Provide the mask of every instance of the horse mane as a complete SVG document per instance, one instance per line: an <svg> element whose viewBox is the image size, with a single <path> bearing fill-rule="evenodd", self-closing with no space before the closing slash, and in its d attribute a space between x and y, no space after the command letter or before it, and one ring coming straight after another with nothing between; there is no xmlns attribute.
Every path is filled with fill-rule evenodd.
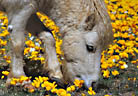
<svg viewBox="0 0 138 96"><path fill-rule="evenodd" d="M99 33L101 37L103 48L105 49L107 46L108 45L113 42L113 35L111 21L109 15L108 15L106 6L103 0L93 0L94 2L95 7L98 12L99 15L101 19L99 20L102 20L103 24L104 25L100 26L99 27L100 32L99 30L100 33ZM101 25L100 23L99 25ZM103 29L104 27L104 31Z"/></svg>

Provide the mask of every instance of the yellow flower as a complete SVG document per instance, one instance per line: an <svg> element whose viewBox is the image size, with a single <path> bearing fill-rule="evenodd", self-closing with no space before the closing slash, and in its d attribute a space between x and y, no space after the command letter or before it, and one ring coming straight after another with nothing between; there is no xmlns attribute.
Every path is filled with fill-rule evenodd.
<svg viewBox="0 0 138 96"><path fill-rule="evenodd" d="M114 34L115 39L117 37L121 37L122 35L122 33L118 32Z"/></svg>
<svg viewBox="0 0 138 96"><path fill-rule="evenodd" d="M115 75L119 75L119 72L117 70L113 70L115 71L112 71L112 75L117 76Z"/></svg>
<svg viewBox="0 0 138 96"><path fill-rule="evenodd" d="M6 60L6 61L9 65L11 62L11 60Z"/></svg>
<svg viewBox="0 0 138 96"><path fill-rule="evenodd" d="M4 40L0 39L0 46L5 46L7 43L7 41L2 41Z"/></svg>
<svg viewBox="0 0 138 96"><path fill-rule="evenodd" d="M28 36L31 37L32 36L31 33L28 33Z"/></svg>
<svg viewBox="0 0 138 96"><path fill-rule="evenodd" d="M121 52L123 53L119 53L119 56L122 58L128 58L128 54L125 52Z"/></svg>
<svg viewBox="0 0 138 96"><path fill-rule="evenodd" d="M29 47L30 47L34 48L35 46L34 42L30 40L26 41L25 44Z"/></svg>
<svg viewBox="0 0 138 96"><path fill-rule="evenodd" d="M50 79L47 77L42 77L43 79L43 81L46 81Z"/></svg>
<svg viewBox="0 0 138 96"><path fill-rule="evenodd" d="M96 92L92 90L92 87L90 87L88 91L88 94L91 95L96 95Z"/></svg>
<svg viewBox="0 0 138 96"><path fill-rule="evenodd" d="M27 90L31 93L32 93L36 90L32 89Z"/></svg>
<svg viewBox="0 0 138 96"><path fill-rule="evenodd" d="M117 55L114 55L114 59L116 59L117 61L121 58Z"/></svg>
<svg viewBox="0 0 138 96"><path fill-rule="evenodd" d="M57 91L57 95L60 96L71 96L71 94L67 93L66 90L62 89L58 89Z"/></svg>
<svg viewBox="0 0 138 96"><path fill-rule="evenodd" d="M30 50L30 48L25 48L24 51L24 55L28 54Z"/></svg>
<svg viewBox="0 0 138 96"><path fill-rule="evenodd" d="M111 20L115 20L116 19L115 15L111 14L110 16Z"/></svg>
<svg viewBox="0 0 138 96"><path fill-rule="evenodd" d="M2 74L8 76L9 72L7 71L2 71Z"/></svg>
<svg viewBox="0 0 138 96"><path fill-rule="evenodd" d="M112 96L107 94L105 95L103 96Z"/></svg>
<svg viewBox="0 0 138 96"><path fill-rule="evenodd" d="M122 66L121 64L120 69L124 69L128 68L128 65L126 64L123 65Z"/></svg>
<svg viewBox="0 0 138 96"><path fill-rule="evenodd" d="M43 65L45 62L45 58L44 57L40 57L39 59Z"/></svg>
<svg viewBox="0 0 138 96"><path fill-rule="evenodd" d="M36 51L32 51L31 55L34 56L32 55L37 56L38 54L38 52Z"/></svg>
<svg viewBox="0 0 138 96"><path fill-rule="evenodd" d="M9 35L10 33L6 30L4 30L1 34L0 32L0 37L5 37Z"/></svg>
<svg viewBox="0 0 138 96"><path fill-rule="evenodd" d="M74 83L75 85L76 86L80 88L81 88L84 83L84 80L81 80L75 79Z"/></svg>
<svg viewBox="0 0 138 96"><path fill-rule="evenodd" d="M40 47L39 46L35 46L35 49L39 51L40 49Z"/></svg>
<svg viewBox="0 0 138 96"><path fill-rule="evenodd" d="M6 56L6 55L2 57L6 60L10 60L12 58L10 56Z"/></svg>
<svg viewBox="0 0 138 96"><path fill-rule="evenodd" d="M8 19L5 19L3 23L4 25L8 25Z"/></svg>
<svg viewBox="0 0 138 96"><path fill-rule="evenodd" d="M1 48L3 49L0 49L0 55L3 55L7 53L5 53L6 49L5 48Z"/></svg>
<svg viewBox="0 0 138 96"><path fill-rule="evenodd" d="M129 38L130 40L134 40L136 38L132 35L130 35Z"/></svg>
<svg viewBox="0 0 138 96"><path fill-rule="evenodd" d="M136 64L138 62L136 61L131 61L132 64Z"/></svg>
<svg viewBox="0 0 138 96"><path fill-rule="evenodd" d="M42 87L45 87L47 91L53 90L52 89L57 87L57 86L56 82L51 83L47 81L45 81L42 85Z"/></svg>
<svg viewBox="0 0 138 96"><path fill-rule="evenodd" d="M123 61L119 61L119 64L122 65L126 64L127 63Z"/></svg>
<svg viewBox="0 0 138 96"><path fill-rule="evenodd" d="M61 51L62 40L59 39L58 36L60 36L61 34L59 34L58 32L59 32L59 27L58 26L56 26L56 24L54 23L55 22L50 19L48 16L45 15L45 14L39 12L36 13L37 15L40 18L41 21L44 22L44 24L46 27L50 29L53 35L53 37L55 38L56 42L55 44L56 44L56 52L57 52L57 54L61 55L62 54L64 53ZM58 60L60 60L59 58ZM61 63L61 61L59 61ZM58 34L57 33L58 33Z"/></svg>
<svg viewBox="0 0 138 96"><path fill-rule="evenodd" d="M135 45L134 41L128 41L124 44L128 47L134 47L134 43Z"/></svg>
<svg viewBox="0 0 138 96"><path fill-rule="evenodd" d="M56 93L58 89L54 88L50 91L53 93Z"/></svg>
<svg viewBox="0 0 138 96"><path fill-rule="evenodd" d="M68 86L66 90L69 92L71 92L75 91L75 86L73 85L69 87Z"/></svg>
<svg viewBox="0 0 138 96"><path fill-rule="evenodd" d="M138 49L137 48L133 48L136 53L138 53Z"/></svg>
<svg viewBox="0 0 138 96"><path fill-rule="evenodd" d="M82 93L81 92L81 96L86 96L86 94Z"/></svg>
<svg viewBox="0 0 138 96"><path fill-rule="evenodd" d="M29 77L21 76L20 75L19 82L22 83L24 81L29 81L31 79Z"/></svg>
<svg viewBox="0 0 138 96"><path fill-rule="evenodd" d="M124 45L125 45L125 40L119 40L117 43Z"/></svg>
<svg viewBox="0 0 138 96"><path fill-rule="evenodd" d="M128 78L128 80L131 80L131 78Z"/></svg>
<svg viewBox="0 0 138 96"><path fill-rule="evenodd" d="M102 70L103 69L107 69L108 68L108 64L105 62L104 61L101 65Z"/></svg>
<svg viewBox="0 0 138 96"><path fill-rule="evenodd" d="M43 81L43 79L40 75L39 78L40 83L44 82Z"/></svg>
<svg viewBox="0 0 138 96"><path fill-rule="evenodd" d="M75 91L75 86L73 85L71 86L69 87L71 87L71 91Z"/></svg>
<svg viewBox="0 0 138 96"><path fill-rule="evenodd" d="M125 33L121 35L123 38L128 38L129 37L128 33Z"/></svg>
<svg viewBox="0 0 138 96"><path fill-rule="evenodd" d="M4 76L1 76L1 79L4 79Z"/></svg>
<svg viewBox="0 0 138 96"><path fill-rule="evenodd" d="M103 71L103 75L105 78L109 78L109 74L110 74L109 70L105 70Z"/></svg>
<svg viewBox="0 0 138 96"><path fill-rule="evenodd" d="M11 80L10 84L12 85L16 85L16 81L12 80Z"/></svg>
<svg viewBox="0 0 138 96"><path fill-rule="evenodd" d="M35 85L36 88L39 88L40 86L40 82L38 81Z"/></svg>
<svg viewBox="0 0 138 96"><path fill-rule="evenodd" d="M136 77L135 78L134 76L133 81L136 81Z"/></svg>
<svg viewBox="0 0 138 96"><path fill-rule="evenodd" d="M69 87L67 87L67 91L70 92L71 92L71 88Z"/></svg>

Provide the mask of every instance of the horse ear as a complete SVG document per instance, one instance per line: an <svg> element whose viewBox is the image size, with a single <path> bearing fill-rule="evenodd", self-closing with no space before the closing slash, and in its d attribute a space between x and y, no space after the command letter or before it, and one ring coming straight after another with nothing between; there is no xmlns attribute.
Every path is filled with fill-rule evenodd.
<svg viewBox="0 0 138 96"><path fill-rule="evenodd" d="M109 15L108 15L106 6L104 2L104 0L94 0L94 5L97 11L98 11L98 15L99 15L101 19L98 20L99 24L98 23L99 27L98 25L99 29L98 27L99 33L100 37L101 36L103 48L104 50L107 46L108 45L113 42L113 35L111 21Z"/></svg>

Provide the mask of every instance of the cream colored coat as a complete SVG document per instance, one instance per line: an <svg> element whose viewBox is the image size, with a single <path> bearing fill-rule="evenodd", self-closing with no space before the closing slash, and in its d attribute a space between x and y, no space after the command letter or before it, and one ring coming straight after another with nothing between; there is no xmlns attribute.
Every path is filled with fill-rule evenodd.
<svg viewBox="0 0 138 96"><path fill-rule="evenodd" d="M100 63L101 53L103 49L107 47L107 45L111 43L113 39L112 27L111 26L109 17L104 3L103 0L0 0L0 4L5 8L8 15L9 20L9 24L13 26L13 30L11 35L12 39L13 56L12 60L11 69L11 73L12 75L8 77L17 77L24 74L22 60L22 53L24 40L24 36L23 36L26 29L27 29L31 32L32 32L36 31L30 26L36 26L39 24L33 24L33 20L29 22L29 17L31 18L32 14L33 14L37 11L41 11L47 14L50 18L54 20L56 24L60 27L60 33L62 34L63 42L63 46L62 46L65 56L66 65L65 63L62 68L64 80L68 81L69 82L73 82L75 78L81 79L85 80L85 85L89 87L91 83L97 81L99 77L100 69ZM57 72L54 70L58 70L59 73L54 76L56 77L62 78L62 77L59 66L61 66L60 65L56 63L57 68L56 66L55 68L55 64L52 60L49 65L49 69L52 70L53 74ZM49 59L56 55L56 52L53 56L49 57ZM37 27L35 28L42 29L38 27ZM42 31L41 29L39 32ZM58 62L57 60L54 61Z"/></svg>

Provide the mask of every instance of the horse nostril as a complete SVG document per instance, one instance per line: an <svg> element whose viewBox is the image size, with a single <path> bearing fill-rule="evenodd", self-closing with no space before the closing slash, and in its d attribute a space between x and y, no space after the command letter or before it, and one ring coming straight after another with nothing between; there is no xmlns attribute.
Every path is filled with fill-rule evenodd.
<svg viewBox="0 0 138 96"><path fill-rule="evenodd" d="M92 82L92 84L91 85L94 90L97 90L98 86L98 83L96 82Z"/></svg>
<svg viewBox="0 0 138 96"><path fill-rule="evenodd" d="M76 77L81 79L81 76L80 75L76 75Z"/></svg>
<svg viewBox="0 0 138 96"><path fill-rule="evenodd" d="M95 87L96 83L97 82L92 82L91 86L94 87Z"/></svg>
<svg viewBox="0 0 138 96"><path fill-rule="evenodd" d="M82 80L83 80L81 77L81 75L76 75L75 79Z"/></svg>

